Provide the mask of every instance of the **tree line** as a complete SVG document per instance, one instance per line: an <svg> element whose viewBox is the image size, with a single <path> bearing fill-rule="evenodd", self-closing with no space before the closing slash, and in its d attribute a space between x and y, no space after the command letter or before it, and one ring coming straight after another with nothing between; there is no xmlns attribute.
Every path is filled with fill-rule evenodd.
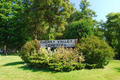
<svg viewBox="0 0 120 80"><path fill-rule="evenodd" d="M110 13L106 16L107 20L106 22L101 21L97 21L94 19L92 18L97 17L96 12L89 8L91 3L86 0L81 0L80 3L80 8L81 9L77 10L74 8L74 4L72 2L71 4L69 0L1 0L0 3L0 45L1 49L5 49L6 51L11 50L20 50L23 45L28 41L36 39L41 40L51 40L58 39L80 38L87 35L88 34L96 36L105 41L113 48L114 48L115 52L119 53L120 54L119 46L120 44L119 38L120 34L120 13ZM75 24L77 24L76 27L75 26L74 28ZM120 58L120 55L118 55L119 56Z"/></svg>

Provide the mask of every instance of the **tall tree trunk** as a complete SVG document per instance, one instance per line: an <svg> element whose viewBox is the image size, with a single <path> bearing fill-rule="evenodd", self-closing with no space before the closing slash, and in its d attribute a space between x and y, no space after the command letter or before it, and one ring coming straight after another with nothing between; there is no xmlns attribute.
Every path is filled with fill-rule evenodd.
<svg viewBox="0 0 120 80"><path fill-rule="evenodd" d="M37 25L35 23L35 39L37 39Z"/></svg>
<svg viewBox="0 0 120 80"><path fill-rule="evenodd" d="M4 54L4 43L2 47L2 51Z"/></svg>
<svg viewBox="0 0 120 80"><path fill-rule="evenodd" d="M49 24L49 34L51 31L51 24Z"/></svg>
<svg viewBox="0 0 120 80"><path fill-rule="evenodd" d="M6 51L8 54L8 43L6 46Z"/></svg>
<svg viewBox="0 0 120 80"><path fill-rule="evenodd" d="M51 32L51 24L49 24L49 33ZM50 39L50 35L49 35L49 39Z"/></svg>

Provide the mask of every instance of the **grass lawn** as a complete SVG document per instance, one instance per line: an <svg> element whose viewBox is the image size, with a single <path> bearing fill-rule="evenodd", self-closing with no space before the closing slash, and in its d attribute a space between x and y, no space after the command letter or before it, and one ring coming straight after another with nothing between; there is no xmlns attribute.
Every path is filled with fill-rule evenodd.
<svg viewBox="0 0 120 80"><path fill-rule="evenodd" d="M8 57L7 59L5 55L1 55L0 66L0 80L120 80L120 60L114 60L110 61L110 64L109 65L104 68L106 69L90 69L92 70L87 69L79 70L77 72L77 70L69 72L58 72L43 70L34 68L30 68L26 66L25 65L24 63L19 56L15 55L8 55Z"/></svg>

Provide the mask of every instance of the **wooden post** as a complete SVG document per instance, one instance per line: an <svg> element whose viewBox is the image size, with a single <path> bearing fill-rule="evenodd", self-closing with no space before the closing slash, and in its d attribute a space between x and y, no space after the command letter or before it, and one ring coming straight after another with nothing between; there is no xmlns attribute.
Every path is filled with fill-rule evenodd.
<svg viewBox="0 0 120 80"><path fill-rule="evenodd" d="M78 40L79 39L75 39L75 44L77 44Z"/></svg>
<svg viewBox="0 0 120 80"><path fill-rule="evenodd" d="M40 41L37 41L37 53L41 52L40 51Z"/></svg>

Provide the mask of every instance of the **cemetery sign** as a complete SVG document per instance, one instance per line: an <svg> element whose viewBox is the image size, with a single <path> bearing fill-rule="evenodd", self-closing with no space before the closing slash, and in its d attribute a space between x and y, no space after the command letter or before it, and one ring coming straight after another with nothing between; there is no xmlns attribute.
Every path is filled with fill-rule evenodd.
<svg viewBox="0 0 120 80"><path fill-rule="evenodd" d="M40 41L40 47L49 47L53 48L61 46L68 47L75 47L75 45L73 44L77 43L77 39L64 39L62 40L48 40Z"/></svg>

